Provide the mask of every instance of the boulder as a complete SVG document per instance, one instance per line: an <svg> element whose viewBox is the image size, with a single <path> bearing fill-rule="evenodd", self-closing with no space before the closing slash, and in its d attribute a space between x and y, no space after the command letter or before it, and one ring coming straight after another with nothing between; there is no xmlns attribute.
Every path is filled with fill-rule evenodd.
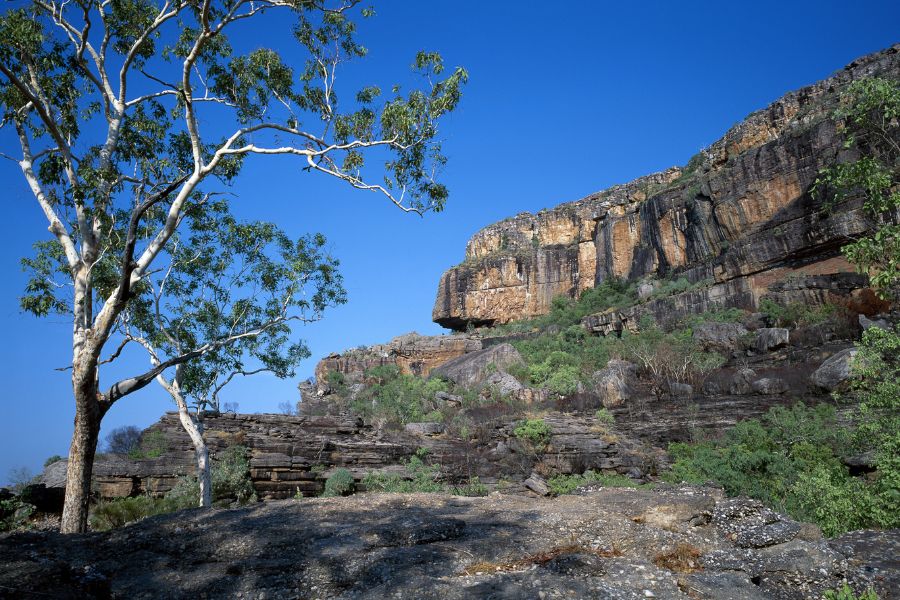
<svg viewBox="0 0 900 600"><path fill-rule="evenodd" d="M751 382L756 378L756 374L754 370L746 367L744 367L737 370L737 371L734 375L729 388L729 392L733 395L745 395L750 393L752 389Z"/></svg>
<svg viewBox="0 0 900 600"><path fill-rule="evenodd" d="M504 371L496 371L488 376L483 383L485 389L493 389L498 391L504 397L513 395L517 395L525 388L515 377Z"/></svg>
<svg viewBox="0 0 900 600"><path fill-rule="evenodd" d="M754 392L761 395L781 395L788 391L788 386L783 379L771 377L773 378L763 378L753 381L751 385Z"/></svg>
<svg viewBox="0 0 900 600"><path fill-rule="evenodd" d="M460 356L447 362L431 371L432 375L453 381L457 384L470 389L477 387L490 375L498 370L505 370L512 366L525 364L521 356L515 348L509 343L504 343Z"/></svg>
<svg viewBox="0 0 900 600"><path fill-rule="evenodd" d="M672 396L678 398L689 398L693 396L693 386L689 384L677 382L669 382L669 391Z"/></svg>
<svg viewBox="0 0 900 600"><path fill-rule="evenodd" d="M461 406L463 401L463 397L456 395L452 394L443 391L439 391L435 393L434 399L437 403L442 404L449 404L457 406Z"/></svg>
<svg viewBox="0 0 900 600"><path fill-rule="evenodd" d="M767 352L787 346L790 340L790 333L788 329L784 328L762 328L757 331L757 337L755 346L757 351L761 353Z"/></svg>
<svg viewBox="0 0 900 600"><path fill-rule="evenodd" d="M637 286L637 293L640 300L645 300L651 297L656 287L653 283L644 281Z"/></svg>
<svg viewBox="0 0 900 600"><path fill-rule="evenodd" d="M48 488L59 488L64 489L66 485L67 460L63 459L52 463L45 468L42 474L38 477L37 482L44 485Z"/></svg>
<svg viewBox="0 0 900 600"><path fill-rule="evenodd" d="M409 423L405 425L405 431L413 435L422 436L433 436L442 434L445 430L443 423L431 422L421 422L419 423Z"/></svg>
<svg viewBox="0 0 900 600"><path fill-rule="evenodd" d="M523 483L525 487L540 496L549 496L551 492L549 487L543 477L533 472L531 474Z"/></svg>
<svg viewBox="0 0 900 600"><path fill-rule="evenodd" d="M742 320L742 324L748 331L756 331L760 329L768 327L770 323L770 319L766 314L758 312L747 314Z"/></svg>
<svg viewBox="0 0 900 600"><path fill-rule="evenodd" d="M608 362L606 367L593 373L592 378L595 393L599 396L603 405L608 408L622 405L633 397L633 385L635 381L636 366L629 362L615 359Z"/></svg>
<svg viewBox="0 0 900 600"><path fill-rule="evenodd" d="M693 338L704 350L720 352L726 355L740 349L742 342L742 338L749 332L741 323L704 322L694 328L693 333Z"/></svg>
<svg viewBox="0 0 900 600"><path fill-rule="evenodd" d="M883 318L876 317L872 319L867 317L863 314L859 314L858 319L859 323L863 330L868 330L869 328L876 327L885 330L891 330L891 325L889 321Z"/></svg>
<svg viewBox="0 0 900 600"><path fill-rule="evenodd" d="M820 367L812 374L811 379L812 383L818 387L828 391L833 391L843 387L850 377L851 373L851 364L853 359L859 351L854 348L848 348L841 351L824 361Z"/></svg>

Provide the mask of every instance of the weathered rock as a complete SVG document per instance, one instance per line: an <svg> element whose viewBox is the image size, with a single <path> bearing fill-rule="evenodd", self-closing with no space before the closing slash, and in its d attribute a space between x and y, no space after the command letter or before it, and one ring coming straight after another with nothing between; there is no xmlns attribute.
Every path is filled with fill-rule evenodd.
<svg viewBox="0 0 900 600"><path fill-rule="evenodd" d="M752 389L752 381L754 381L756 377L756 372L749 368L744 367L737 370L732 378L729 390L732 395L742 395L749 394Z"/></svg>
<svg viewBox="0 0 900 600"><path fill-rule="evenodd" d="M761 328L756 333L757 335L755 345L756 350L761 353L768 352L787 346L790 341L790 331L785 328Z"/></svg>
<svg viewBox="0 0 900 600"><path fill-rule="evenodd" d="M535 473L533 473L522 483L525 487L540 496L547 496L551 493L546 481L539 475Z"/></svg>
<svg viewBox="0 0 900 600"><path fill-rule="evenodd" d="M876 327L883 330L891 330L891 324L886 318L876 318L870 319L863 314L859 314L858 319L859 323L863 330L868 330L869 328Z"/></svg>
<svg viewBox="0 0 900 600"><path fill-rule="evenodd" d="M357 599L405 598L462 600L471 598L700 599L818 599L847 580L856 591L872 587L883 598L890 598L897 588L899 531L858 532L827 542L790 539L776 527L749 541L774 543L760 548L739 546L710 519L723 503L720 490L684 486L630 489L599 486L556 498L532 498L494 494L483 499L435 495L359 494L347 497L267 502L236 510L188 511L154 517L111 532L69 536L46 532L30 532L0 537L0 588L4 596L70 598L262 598ZM672 570L660 559L680 547L697 554L698 567Z"/></svg>
<svg viewBox="0 0 900 600"><path fill-rule="evenodd" d="M853 359L859 351L854 348L848 348L841 351L829 358L812 374L811 379L812 383L820 388L831 391L841 388L849 379L851 375L851 366Z"/></svg>
<svg viewBox="0 0 900 600"><path fill-rule="evenodd" d="M433 436L442 434L445 430L445 426L441 423L431 422L423 422L419 423L409 423L404 426L405 431L413 435L422 436Z"/></svg>
<svg viewBox="0 0 900 600"><path fill-rule="evenodd" d="M315 370L316 383L320 391L329 391L329 373L339 373L347 384L358 383L364 379L366 371L375 367L387 365L397 366L402 373L426 376L436 367L452 359L482 349L481 341L476 337L465 335L433 336L423 336L413 332L395 338L386 344L349 350L339 354L331 354L320 361Z"/></svg>
<svg viewBox="0 0 900 600"><path fill-rule="evenodd" d="M689 398L693 396L694 392L693 386L689 384L678 382L669 382L669 393L676 398Z"/></svg>
<svg viewBox="0 0 900 600"><path fill-rule="evenodd" d="M462 406L463 399L461 396L452 394L443 391L439 391L435 393L435 402L458 406Z"/></svg>
<svg viewBox="0 0 900 600"><path fill-rule="evenodd" d="M754 312L745 316L742 320L742 325L749 331L755 331L770 326L770 320L766 314L758 312Z"/></svg>
<svg viewBox="0 0 900 600"><path fill-rule="evenodd" d="M505 343L469 353L449 361L432 370L432 375L450 380L459 385L469 388L474 388L478 386L493 372L507 369L514 365L523 365L524 361L518 352L511 344Z"/></svg>
<svg viewBox="0 0 900 600"><path fill-rule="evenodd" d="M693 339L705 350L713 351L728 355L740 349L743 337L749 332L744 326L738 323L723 323L710 321L702 323L693 329Z"/></svg>
<svg viewBox="0 0 900 600"><path fill-rule="evenodd" d="M547 314L554 296L574 296L611 276L637 280L674 273L702 286L671 300L650 300L629 317L609 319L635 326L645 314L664 320L723 307L756 310L759 299L767 295L779 302L824 303L840 297L860 313L875 314L854 292L868 285L839 254L848 239L870 232L862 202L851 201L840 211L821 211L823 200L808 193L818 173L845 151L831 115L843 88L860 77L877 76L900 79L900 61L896 46L857 60L828 79L789 94L747 118L696 157L690 169L672 168L533 215L524 213L481 229L468 243L465 262L441 276L432 316L436 323L458 330ZM605 324L586 325L603 329Z"/></svg>
<svg viewBox="0 0 900 600"><path fill-rule="evenodd" d="M495 390L503 396L517 396L523 391L524 387L515 377L504 371L496 371L488 376L483 383L484 388Z"/></svg>
<svg viewBox="0 0 900 600"><path fill-rule="evenodd" d="M593 385L593 390L600 398L603 405L608 408L622 405L631 399L634 393L633 386L636 380L636 366L630 362L614 359L608 362L606 367L593 373L591 380Z"/></svg>
<svg viewBox="0 0 900 600"><path fill-rule="evenodd" d="M766 508L760 501L746 498L735 498L726 500L718 504L712 514L712 522L720 531L734 541L737 546L744 548L760 548L784 543L793 539L801 531L799 524L785 516Z"/></svg>
<svg viewBox="0 0 900 600"><path fill-rule="evenodd" d="M774 377L769 378L761 378L752 382L751 387L755 393L763 395L776 395L783 394L788 391L788 386L784 380Z"/></svg>

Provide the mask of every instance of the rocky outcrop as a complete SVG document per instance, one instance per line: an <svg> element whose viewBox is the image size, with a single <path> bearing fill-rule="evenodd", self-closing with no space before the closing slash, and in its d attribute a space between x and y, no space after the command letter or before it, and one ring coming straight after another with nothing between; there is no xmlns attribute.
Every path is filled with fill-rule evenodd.
<svg viewBox="0 0 900 600"><path fill-rule="evenodd" d="M514 431L519 422L515 416L477 417L477 437L446 435L444 424L416 423L401 431L380 431L354 416L292 416L269 414L226 414L206 417L204 423L207 441L213 457L230 446L241 445L250 449L250 479L261 500L320 495L327 477L338 468L347 468L358 482L372 472L404 472L403 464L421 448L427 449L431 460L441 466L440 477L449 483L463 482L476 475L489 485L499 480L521 481L535 464L541 463L559 474L580 473L587 469L623 474L639 469L646 474L664 459L653 449L622 432L598 431L595 419L549 412L544 418L551 430L546 447L532 449L518 440ZM172 489L179 477L195 473L193 448L175 413L169 413L143 433L157 438L158 456L136 460L112 454L98 456L94 468L93 491L100 498L115 498L147 494L160 495ZM49 466L38 483L57 490L65 485L65 460Z"/></svg>
<svg viewBox="0 0 900 600"><path fill-rule="evenodd" d="M813 384L824 390L833 391L842 387L849 379L851 375L851 368L853 360L858 352L855 348L848 348L837 353L829 358L812 374L811 379Z"/></svg>
<svg viewBox="0 0 900 600"><path fill-rule="evenodd" d="M591 486L559 498L532 498L497 494L483 499L434 495L363 494L348 497L277 501L231 510L187 511L155 517L111 532L72 536L32 531L0 538L0 594L11 597L82 598L403 598L459 600L473 598L623 598L763 600L767 598L816 599L848 582L858 593L871 586L883 599L895 598L900 568L897 562L898 531L859 531L831 541L823 540L814 527L795 522L745 499L725 500L718 489L666 486L634 489Z"/></svg>
<svg viewBox="0 0 900 600"><path fill-rule="evenodd" d="M434 368L454 358L482 349L481 341L476 337L464 335L423 336L413 332L395 338L386 344L351 349L340 354L331 354L320 361L314 370L318 389L325 392L330 384L329 374L336 373L348 384L363 382L366 371L375 367L389 365L398 367L402 373L421 376L427 376Z"/></svg>
<svg viewBox="0 0 900 600"><path fill-rule="evenodd" d="M841 89L854 79L875 75L900 79L900 44L860 59L828 79L784 96L767 108L749 116L681 169L673 168L534 215L526 213L489 226L475 234L467 246L465 261L442 275L433 312L435 322L454 329L508 322L547 313L554 295L574 296L610 276L638 280L677 273L702 288L689 292L676 309L690 312L724 306L753 309L765 294L782 301L821 302L840 295L860 304L858 312L875 315L879 308L867 305L874 296L857 291L866 286L840 256L840 246L870 229L859 201L849 201L836 211L827 211L809 191L819 170L846 155L831 115Z"/></svg>
<svg viewBox="0 0 900 600"><path fill-rule="evenodd" d="M433 375L452 381L458 385L472 389L478 386L490 375L499 370L504 370L515 365L524 365L524 361L518 351L510 343L506 343L488 347L478 351L457 358L445 363L433 371Z"/></svg>

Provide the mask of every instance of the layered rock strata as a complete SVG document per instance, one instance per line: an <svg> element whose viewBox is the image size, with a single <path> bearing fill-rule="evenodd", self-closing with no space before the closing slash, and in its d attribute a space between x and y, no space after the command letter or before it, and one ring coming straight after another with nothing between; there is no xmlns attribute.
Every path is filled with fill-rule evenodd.
<svg viewBox="0 0 900 600"><path fill-rule="evenodd" d="M709 306L752 308L768 293L820 302L832 287L843 293L850 267L840 256L841 246L871 229L859 201L850 201L830 212L810 191L819 170L853 155L844 146L831 115L842 89L855 79L872 76L900 79L900 44L862 58L824 81L790 93L743 121L681 168L672 168L536 214L524 213L485 228L474 235L467 246L465 261L442 275L433 312L433 321L453 329L502 323L547 313L555 295L573 296L610 277L637 279L677 275L706 286L684 301L704 311ZM798 287L795 277L818 278L810 288Z"/></svg>
<svg viewBox="0 0 900 600"><path fill-rule="evenodd" d="M543 463L564 474L580 473L589 468L618 474L646 474L664 458L657 452L621 433L616 435L598 430L594 419L557 414L545 418L552 431L547 446L542 448L524 447L513 432L519 421L516 417L482 417L472 439L439 434L443 428L438 424L420 424L438 427L414 427L402 432L381 432L354 416L290 416L270 414L224 414L205 418L206 438L214 459L224 449L238 444L250 449L250 478L261 500L320 495L327 477L337 468L349 469L358 483L370 472L406 472L403 464L421 448L427 448L430 460L441 467L441 477L448 482L463 482L476 475L489 484L500 479L518 482L535 463ZM175 413L169 413L143 433L159 439L159 457L134 460L118 455L100 455L94 465L93 493L105 499L148 494L160 495L172 489L179 477L195 473L193 448ZM66 460L57 462L46 470L39 481L49 488L65 487Z"/></svg>

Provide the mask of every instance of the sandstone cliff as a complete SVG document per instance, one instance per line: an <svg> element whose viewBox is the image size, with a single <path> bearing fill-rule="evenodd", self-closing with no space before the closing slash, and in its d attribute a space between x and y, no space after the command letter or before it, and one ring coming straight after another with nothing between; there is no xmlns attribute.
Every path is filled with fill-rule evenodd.
<svg viewBox="0 0 900 600"><path fill-rule="evenodd" d="M831 114L842 88L860 77L877 76L900 79L900 44L860 59L823 81L784 96L765 109L752 114L682 168L672 168L536 214L524 213L481 229L468 243L464 262L442 275L433 312L433 321L452 329L503 323L547 313L555 295L575 296L609 277L637 279L676 275L708 284L688 302L702 310L718 305L753 309L764 295L777 292L782 300L822 301L831 294L850 294L861 285L839 253L841 246L868 229L859 203L852 202L831 213L809 193L817 172L845 154Z"/></svg>

